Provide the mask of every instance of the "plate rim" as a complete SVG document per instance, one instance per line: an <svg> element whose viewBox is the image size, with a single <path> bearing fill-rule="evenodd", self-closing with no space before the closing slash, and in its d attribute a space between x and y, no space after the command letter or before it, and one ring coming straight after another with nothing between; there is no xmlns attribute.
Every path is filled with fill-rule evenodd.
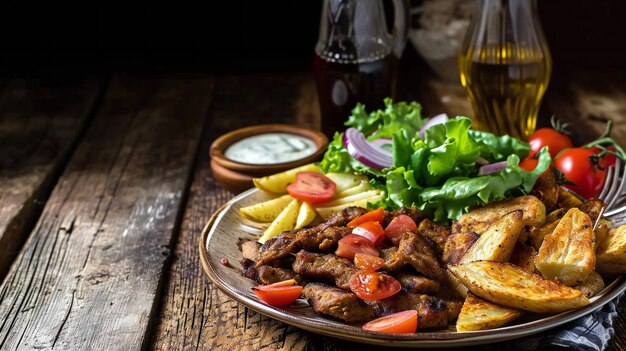
<svg viewBox="0 0 626 351"><path fill-rule="evenodd" d="M505 341L538 333L562 325L580 317L590 314L599 309L616 297L626 289L626 280L623 274L607 285L611 288L602 296L598 298L589 305L577 310L569 311L521 324L488 330L467 332L425 332L403 335L389 334L377 332L365 331L353 326L347 325L339 330L334 326L329 326L322 322L312 321L305 322L288 312L249 298L240 294L237 288L232 286L223 280L210 257L208 248L209 242L219 222L233 205L245 198L251 196L260 190L253 188L239 194L220 207L211 217L204 227L199 238L199 251L201 264L205 274L216 287L232 299L248 307L257 312L295 327L316 333L346 340L382 346L409 347L448 347L477 345Z"/></svg>

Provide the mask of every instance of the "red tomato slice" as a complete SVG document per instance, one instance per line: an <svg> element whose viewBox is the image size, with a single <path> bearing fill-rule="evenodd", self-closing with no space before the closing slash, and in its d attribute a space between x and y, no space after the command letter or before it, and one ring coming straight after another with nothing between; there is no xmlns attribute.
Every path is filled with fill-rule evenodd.
<svg viewBox="0 0 626 351"><path fill-rule="evenodd" d="M365 270L361 270L352 276L349 283L351 291L360 298L366 300L377 300L389 297L400 291L401 287L400 283L394 278L386 274L375 272L369 272Z"/></svg>
<svg viewBox="0 0 626 351"><path fill-rule="evenodd" d="M380 258L376 256L368 255L369 254L356 253L354 257L354 265L358 268L368 271L375 271L383 266L385 262L384 259Z"/></svg>
<svg viewBox="0 0 626 351"><path fill-rule="evenodd" d="M378 318L367 323L361 327L365 330L396 334L415 333L418 325L417 310L407 310Z"/></svg>
<svg viewBox="0 0 626 351"><path fill-rule="evenodd" d="M384 217L384 208L378 208L378 209L370 211L354 219L347 224L347 226L352 228L366 222L378 222L382 224Z"/></svg>
<svg viewBox="0 0 626 351"><path fill-rule="evenodd" d="M300 295L302 291L302 286L295 285L296 281L292 279L268 285L260 285L252 288L254 293L263 301L271 306L280 307L286 306L294 302Z"/></svg>
<svg viewBox="0 0 626 351"><path fill-rule="evenodd" d="M336 186L334 182L323 174L315 172L300 172L296 174L296 182L292 183L287 186L287 192L293 197L299 200L310 203L320 203L328 201L332 198L336 190Z"/></svg>
<svg viewBox="0 0 626 351"><path fill-rule="evenodd" d="M408 231L412 232L417 233L417 225L410 216L404 215L399 215L393 219L385 229L384 232L385 236L395 245L399 245L398 244L403 234Z"/></svg>
<svg viewBox="0 0 626 351"><path fill-rule="evenodd" d="M367 254L373 256L378 256L379 254L373 243L368 239L362 236L354 234L350 234L339 240L338 244L338 248L335 253L336 255L352 260L354 259L356 253L360 253Z"/></svg>
<svg viewBox="0 0 626 351"><path fill-rule="evenodd" d="M352 234L360 235L370 240L373 244L380 244L385 237L384 230L381 225L377 222L367 222L360 224L352 230Z"/></svg>

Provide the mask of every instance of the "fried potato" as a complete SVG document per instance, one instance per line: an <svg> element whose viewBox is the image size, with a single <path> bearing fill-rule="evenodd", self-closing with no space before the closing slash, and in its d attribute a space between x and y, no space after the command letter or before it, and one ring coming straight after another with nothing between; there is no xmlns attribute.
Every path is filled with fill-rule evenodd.
<svg viewBox="0 0 626 351"><path fill-rule="evenodd" d="M594 223L600 215L602 208L606 206L603 201L594 198L586 201L582 205L578 206L578 209L587 214L590 218L592 223Z"/></svg>
<svg viewBox="0 0 626 351"><path fill-rule="evenodd" d="M492 261L505 262L509 260L518 239L518 237L523 228L523 212L520 210L516 210L505 215L494 222L469 249L461 259L461 263L467 263L480 260L487 260Z"/></svg>
<svg viewBox="0 0 626 351"><path fill-rule="evenodd" d="M534 196L529 195L519 197L504 201L492 203L488 205L473 210L463 215L453 227L453 233L470 232L474 232L481 234L487 230L491 224L506 214L518 210L523 210L523 220L524 225L540 226L544 223L546 215L545 205L540 200Z"/></svg>
<svg viewBox="0 0 626 351"><path fill-rule="evenodd" d="M336 186L336 192L339 193L356 186L364 182L367 184L368 180L367 176L354 174L355 173L327 173L326 176L334 182Z"/></svg>
<svg viewBox="0 0 626 351"><path fill-rule="evenodd" d="M480 237L478 234L471 232L461 233L453 234L447 237L444 247L442 258L442 262L445 264L458 264L462 258L469 249Z"/></svg>
<svg viewBox="0 0 626 351"><path fill-rule="evenodd" d="M509 262L517 266L530 273L538 273L538 272L535 266L534 260L538 252L531 246L523 244L517 243L514 249Z"/></svg>
<svg viewBox="0 0 626 351"><path fill-rule="evenodd" d="M294 229L299 229L310 224L318 215L316 210L308 203L302 202L296 219L296 223Z"/></svg>
<svg viewBox="0 0 626 351"><path fill-rule="evenodd" d="M588 298L592 297L602 290L605 286L604 280L602 278L598 273L594 271L594 272L590 273L586 281L580 284L574 286L572 287L580 291Z"/></svg>
<svg viewBox="0 0 626 351"><path fill-rule="evenodd" d="M560 220L556 220L546 224L540 227L531 227L529 233L529 238L528 240L533 247L538 250L541 246L546 236L552 233L557 226Z"/></svg>
<svg viewBox="0 0 626 351"><path fill-rule="evenodd" d="M295 182L297 173L302 172L320 172L318 165L313 163L302 166L261 178L254 178L253 181L254 185L258 188L265 191L277 194L284 194L288 191L286 189L288 184Z"/></svg>
<svg viewBox="0 0 626 351"><path fill-rule="evenodd" d="M362 199L347 203L345 203L331 207L317 207L316 210L322 218L326 219L333 214L338 212L345 208L352 206L362 207L366 208L368 203L374 203L383 199L384 194L380 191L376 191L375 195L368 198Z"/></svg>
<svg viewBox="0 0 626 351"><path fill-rule="evenodd" d="M315 208L329 207L333 207L347 204L351 203L372 197L381 193L381 191L377 189L373 189L371 190L345 197L336 199L331 201L317 204L314 205Z"/></svg>
<svg viewBox="0 0 626 351"><path fill-rule="evenodd" d="M262 236L257 241L262 244L268 240L281 233L285 231L294 229L297 219L301 202L297 200L292 200L276 218L264 232Z"/></svg>
<svg viewBox="0 0 626 351"><path fill-rule="evenodd" d="M503 326L518 318L523 313L520 310L492 303L479 298L470 293L465 300L462 307L456 323L457 331L460 332L492 329Z"/></svg>
<svg viewBox="0 0 626 351"><path fill-rule="evenodd" d="M280 197L256 204L251 206L240 208L240 215L246 219L257 222L268 223L273 221L294 198L289 195L285 195Z"/></svg>
<svg viewBox="0 0 626 351"><path fill-rule="evenodd" d="M372 186L367 182L361 182L360 184L347 189L340 192L336 192L333 198L335 199L344 198L353 195L361 193L372 189Z"/></svg>
<svg viewBox="0 0 626 351"><path fill-rule="evenodd" d="M609 231L607 236L598 248L596 252L597 264L598 271L602 273L622 273L626 272L626 225L623 225L616 228L611 228Z"/></svg>
<svg viewBox="0 0 626 351"><path fill-rule="evenodd" d="M592 228L592 223L588 215L576 208L571 208L560 221L552 233L546 235L535 259L535 265L542 275L548 279L557 280L567 286L572 286L584 282L591 272L595 270L596 257L594 247L595 237Z"/></svg>
<svg viewBox="0 0 626 351"><path fill-rule="evenodd" d="M445 271L450 287L451 286L461 297L465 298L468 296L469 290L453 273L448 270Z"/></svg>
<svg viewBox="0 0 626 351"><path fill-rule="evenodd" d="M514 265L507 263L488 261L476 261L470 263L447 267L473 294L488 301L501 305L539 313L555 313L577 308L590 304L590 302L581 291L568 287L535 274L529 273Z"/></svg>
<svg viewBox="0 0 626 351"><path fill-rule="evenodd" d="M547 172L541 175L537 180L530 194L535 196L543 202L545 206L547 211L550 211L556 207L558 199L559 190L559 186L557 181L557 177L554 172Z"/></svg>
<svg viewBox="0 0 626 351"><path fill-rule="evenodd" d="M582 202L578 197L571 192L562 187L559 187L559 194L558 196L557 207L561 208L565 208L567 209L580 206Z"/></svg>

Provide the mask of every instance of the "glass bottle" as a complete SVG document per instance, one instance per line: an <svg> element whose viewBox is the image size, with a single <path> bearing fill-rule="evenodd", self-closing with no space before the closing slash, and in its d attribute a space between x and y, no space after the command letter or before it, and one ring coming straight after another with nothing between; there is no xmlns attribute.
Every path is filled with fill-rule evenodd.
<svg viewBox="0 0 626 351"><path fill-rule="evenodd" d="M409 0L393 0L394 10L394 24L392 33L388 32L382 0L324 0L320 24L319 37L315 49L316 56L313 64L322 119L321 124L322 131L331 138L335 131L341 131L345 129L344 123L348 118L357 102L363 103L368 111L382 107L384 98L393 97L395 88L397 64L406 43L409 27Z"/></svg>
<svg viewBox="0 0 626 351"><path fill-rule="evenodd" d="M536 0L477 0L475 13L461 49L459 64L461 83L468 92L474 111L474 127L500 135L507 134L524 139L528 138L535 130L540 103L548 85L552 67L552 62L548 46L541 28L536 8Z"/></svg>

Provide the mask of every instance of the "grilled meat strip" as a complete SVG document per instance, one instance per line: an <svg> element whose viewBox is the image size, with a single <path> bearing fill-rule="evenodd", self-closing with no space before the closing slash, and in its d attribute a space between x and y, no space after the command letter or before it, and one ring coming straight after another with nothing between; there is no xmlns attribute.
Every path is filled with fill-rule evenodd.
<svg viewBox="0 0 626 351"><path fill-rule="evenodd" d="M393 247L385 250L381 250L381 257L386 260L382 270L392 271L397 271L409 264L415 268L419 272L437 281L446 281L445 274L434 254L430 246L419 234L411 232L405 232L402 237L397 248Z"/></svg>
<svg viewBox="0 0 626 351"><path fill-rule="evenodd" d="M451 229L447 227L439 225L433 222L428 219L425 219L420 222L417 230L420 235L430 244L434 251L438 256L441 256L444 250L445 244L447 238L451 233Z"/></svg>
<svg viewBox="0 0 626 351"><path fill-rule="evenodd" d="M244 258L240 262L243 267L243 275L247 278L257 281L258 283L267 285L290 279L295 279L299 282L301 282L302 278L292 271L292 270L268 265L264 265L257 267L252 260Z"/></svg>
<svg viewBox="0 0 626 351"><path fill-rule="evenodd" d="M374 311L377 316L383 316L407 310L417 310L418 320L418 328L422 329L439 328L445 327L449 324L450 318L450 311L445 301L429 295L411 293L409 292L402 291L390 297L380 300L364 300Z"/></svg>
<svg viewBox="0 0 626 351"><path fill-rule="evenodd" d="M399 282L403 290L414 293L434 295L439 291L440 286L439 282L424 276L419 275L414 272L410 272L409 270L403 270L393 275Z"/></svg>
<svg viewBox="0 0 626 351"><path fill-rule="evenodd" d="M333 215L325 222L314 227L284 232L269 240L261 246L257 266L264 265L272 261L286 256L301 249L327 252L332 251L336 248L338 240L351 233L351 228L343 227L351 220L367 212L366 209L358 207L349 207Z"/></svg>
<svg viewBox="0 0 626 351"><path fill-rule="evenodd" d="M248 259L252 261L257 261L259 257L259 252L261 244L260 245L257 241L251 240L247 240L241 244L241 250L243 258Z"/></svg>
<svg viewBox="0 0 626 351"><path fill-rule="evenodd" d="M333 283L339 288L346 290L350 290L349 283L350 279L358 270L350 260L331 254L327 254L313 253L302 250L299 251L293 264L293 271L305 277L315 280L319 280Z"/></svg>
<svg viewBox="0 0 626 351"><path fill-rule="evenodd" d="M419 209L413 208L404 208L404 207L397 210L389 211L385 211L385 216L383 222L383 226L385 227L396 217L403 214L408 216L413 219L414 223L419 223L422 217L422 213Z"/></svg>
<svg viewBox="0 0 626 351"><path fill-rule="evenodd" d="M353 323L369 321L375 317L373 309L351 292L347 291L321 283L309 283L302 289L302 295L309 300L309 303L315 312L331 316L349 323Z"/></svg>

